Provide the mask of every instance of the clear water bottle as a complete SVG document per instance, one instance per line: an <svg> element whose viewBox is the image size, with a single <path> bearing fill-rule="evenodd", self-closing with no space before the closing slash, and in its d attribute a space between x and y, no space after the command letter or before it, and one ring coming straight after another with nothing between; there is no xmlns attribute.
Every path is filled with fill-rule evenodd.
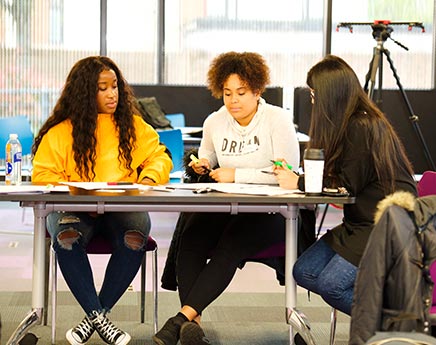
<svg viewBox="0 0 436 345"><path fill-rule="evenodd" d="M18 139L18 134L10 134L9 139L6 144L6 161L5 163L6 167L5 181L7 185L20 185L22 180L21 170L22 158L22 148L21 144Z"/></svg>

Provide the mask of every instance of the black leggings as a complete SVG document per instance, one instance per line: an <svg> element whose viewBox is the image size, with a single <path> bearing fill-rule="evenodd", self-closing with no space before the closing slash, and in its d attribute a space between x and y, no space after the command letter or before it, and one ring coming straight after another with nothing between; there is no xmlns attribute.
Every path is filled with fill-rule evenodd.
<svg viewBox="0 0 436 345"><path fill-rule="evenodd" d="M182 232L177 260L177 280L179 288L179 295L182 306L187 305L193 308L199 314L224 291L231 281L240 263L275 244L285 242L285 218L279 214L248 213L235 215L216 213L192 213Z"/></svg>

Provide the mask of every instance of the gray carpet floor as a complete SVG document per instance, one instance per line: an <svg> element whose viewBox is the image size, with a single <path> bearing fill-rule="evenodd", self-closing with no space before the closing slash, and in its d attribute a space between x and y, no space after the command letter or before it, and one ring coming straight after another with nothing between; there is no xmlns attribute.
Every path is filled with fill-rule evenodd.
<svg viewBox="0 0 436 345"><path fill-rule="evenodd" d="M284 320L284 293L240 293L230 292L225 293L206 309L202 318L202 324L207 336L213 345L282 345L289 344L289 329ZM110 314L110 318L116 325L129 333L132 337L130 344L152 344L151 337L153 333L152 318L152 298L151 293L147 293L147 309L146 320L144 324L139 323L139 292L126 292ZM5 344L16 327L30 309L31 301L31 292L0 292L0 312L2 323L2 331L1 344ZM300 293L298 297L298 308L304 312L310 320L313 335L318 345L329 345L330 323L330 308L317 296L312 294L309 301L305 293ZM69 291L60 291L58 295L58 302L56 326L56 344L67 345L65 331L80 322L84 314ZM178 295L174 292L159 292L159 325L162 326L165 321L176 313L178 308ZM344 345L348 343L349 317L339 312L336 334L336 345ZM51 326L36 325L31 330L39 339L38 344L50 344L51 338ZM102 344L98 335L94 334L88 344Z"/></svg>

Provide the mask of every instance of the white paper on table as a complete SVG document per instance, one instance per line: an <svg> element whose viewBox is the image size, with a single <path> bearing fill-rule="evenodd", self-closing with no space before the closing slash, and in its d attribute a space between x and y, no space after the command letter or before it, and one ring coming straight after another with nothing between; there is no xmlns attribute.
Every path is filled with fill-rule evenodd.
<svg viewBox="0 0 436 345"><path fill-rule="evenodd" d="M229 183L172 183L167 185L167 187L178 189L182 189L193 190L202 189L206 188L212 191L227 193L239 194L258 195L269 195L267 196L301 193L301 191L297 189L295 190L291 190L285 189L275 185L259 184L230 183Z"/></svg>
<svg viewBox="0 0 436 345"><path fill-rule="evenodd" d="M0 194L31 194L40 193L38 194L46 193L50 193L51 189L54 186L48 185L47 186L41 185L1 185L0 188Z"/></svg>
<svg viewBox="0 0 436 345"><path fill-rule="evenodd" d="M131 184L125 184L121 182L118 184L110 184L107 182L60 182L60 184L70 186L87 190L108 190L112 189L121 190L150 190L151 186L140 184L133 183Z"/></svg>

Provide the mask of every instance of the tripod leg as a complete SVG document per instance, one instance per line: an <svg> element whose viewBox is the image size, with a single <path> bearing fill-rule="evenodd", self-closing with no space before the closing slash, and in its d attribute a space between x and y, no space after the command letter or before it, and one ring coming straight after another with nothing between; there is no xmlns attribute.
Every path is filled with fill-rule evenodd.
<svg viewBox="0 0 436 345"><path fill-rule="evenodd" d="M369 69L367 73L365 78L365 82L364 87L363 86L365 92L368 93L368 87L369 83L372 73L371 73L374 60L374 55L373 55L371 60L369 64Z"/></svg>
<svg viewBox="0 0 436 345"><path fill-rule="evenodd" d="M386 49L381 50L385 55L388 61L401 94L404 101L407 107L409 114L409 119L412 123L414 129L419 139L421 144L424 151L425 157L429 166L430 170L436 170L435 165L430 154L427 146L419 126L419 118L414 112L411 105L406 93L405 92L401 83L395 67L394 67L392 59L390 57L390 52Z"/></svg>
<svg viewBox="0 0 436 345"><path fill-rule="evenodd" d="M373 98L374 88L377 70L379 66L380 62L380 51L378 47L375 47L373 52L373 56L371 61L369 70L366 76L366 80L364 88L365 91L371 99Z"/></svg>

